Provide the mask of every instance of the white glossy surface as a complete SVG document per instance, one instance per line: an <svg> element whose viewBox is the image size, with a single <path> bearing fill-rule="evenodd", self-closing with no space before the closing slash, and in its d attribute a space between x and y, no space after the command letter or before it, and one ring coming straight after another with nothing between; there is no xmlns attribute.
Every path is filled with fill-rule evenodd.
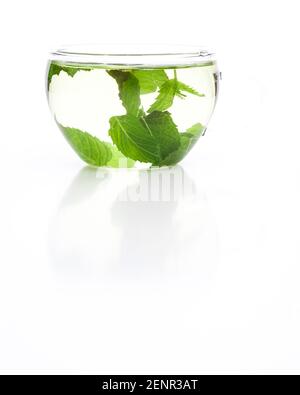
<svg viewBox="0 0 300 395"><path fill-rule="evenodd" d="M1 137L0 174L1 178L0 235L0 372L27 373L77 373L300 373L300 290L299 231L300 209L300 146L298 82L299 54L295 53L290 64L273 62L275 52L284 42L286 53L292 50L295 38L300 35L295 2L245 2L213 2L200 7L207 17L192 30L199 18L199 2L187 1L189 7L178 8L168 1L161 6L165 12L171 7L183 29L170 35L171 40L188 40L200 32L209 44L218 47L223 78L217 111L204 138L175 172L185 182L174 201L144 201L142 192L147 183L146 172L106 172L86 169L71 152L56 128L46 105L42 83L46 63L40 54L54 41L80 41L81 34L86 42L93 33L107 31L110 17L120 23L124 3L119 1L120 11L117 16L112 7L106 4L104 26L95 25L98 2L89 1L89 11L75 8L71 25L66 18L70 4L54 1L45 15L44 5L29 1L35 8L34 19L25 22L21 17L29 5L18 1L17 32L13 32L4 46L11 63L0 72ZM141 39L159 42L159 34L173 26L158 14L156 34L149 35L141 28ZM26 42L34 43L33 63L21 62L12 46L21 40L20 54L26 56ZM142 26L142 21L123 31L125 40L130 40ZM91 18L79 32L69 30L83 19L82 12ZM13 2L3 6L8 15L14 15ZM257 57L254 61L248 45L254 46ZM239 45L239 63L232 55ZM158 12L150 11L149 21ZM112 38L116 43L119 37L116 32ZM51 30L53 19L56 27Z"/></svg>

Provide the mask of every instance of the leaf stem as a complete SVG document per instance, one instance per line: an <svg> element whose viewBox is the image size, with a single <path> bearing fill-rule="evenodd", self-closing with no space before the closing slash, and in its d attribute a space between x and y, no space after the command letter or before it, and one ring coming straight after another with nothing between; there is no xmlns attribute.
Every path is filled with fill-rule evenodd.
<svg viewBox="0 0 300 395"><path fill-rule="evenodd" d="M178 70L174 69L174 78L177 82L177 71Z"/></svg>

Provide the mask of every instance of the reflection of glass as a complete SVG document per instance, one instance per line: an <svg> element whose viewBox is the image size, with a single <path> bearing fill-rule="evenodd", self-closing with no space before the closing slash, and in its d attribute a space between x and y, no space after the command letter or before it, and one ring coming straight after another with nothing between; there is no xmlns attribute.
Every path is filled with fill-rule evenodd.
<svg viewBox="0 0 300 395"><path fill-rule="evenodd" d="M179 229L176 225L175 216L178 205L183 199L190 200L194 197L196 192L194 184L181 167L177 166L176 168L150 171L140 171L138 174L138 179L136 183L128 186L121 192L111 209L112 223L117 225L122 232L122 236L120 244L120 264L126 266L125 271L130 271L135 274L140 272L143 274L159 270L163 270L165 260L171 250L175 249L178 242Z"/></svg>
<svg viewBox="0 0 300 395"><path fill-rule="evenodd" d="M50 246L55 272L61 276L69 278L74 276L81 281L84 277L91 281L112 278L125 277L133 279L137 277L146 281L155 276L176 275L182 271L199 269L199 265L205 266L214 260L216 251L216 236L215 225L210 214L205 197L196 190L194 183L180 166L169 169L145 170L118 170L83 168L76 177L63 198L50 230ZM195 238L200 239L200 244L195 244Z"/></svg>
<svg viewBox="0 0 300 395"><path fill-rule="evenodd" d="M106 181L110 178L110 174L107 172L103 172L101 176L98 172L97 176L97 169L92 167L86 167L82 168L69 187L66 192L60 204L60 208L73 204L79 203L86 199L89 199L97 190L100 184Z"/></svg>

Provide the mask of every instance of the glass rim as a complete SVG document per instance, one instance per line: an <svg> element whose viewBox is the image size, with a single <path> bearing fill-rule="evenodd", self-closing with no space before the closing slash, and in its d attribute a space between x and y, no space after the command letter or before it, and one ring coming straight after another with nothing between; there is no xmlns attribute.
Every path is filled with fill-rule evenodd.
<svg viewBox="0 0 300 395"><path fill-rule="evenodd" d="M127 66L134 67L147 66L151 67L168 66L190 66L215 61L215 53L204 46L188 45L165 45L161 44L157 45L142 44L138 45L118 44L87 44L83 45L79 44L72 44L63 46L56 50L50 52L50 60L65 63L87 64L107 66L111 65L116 66Z"/></svg>

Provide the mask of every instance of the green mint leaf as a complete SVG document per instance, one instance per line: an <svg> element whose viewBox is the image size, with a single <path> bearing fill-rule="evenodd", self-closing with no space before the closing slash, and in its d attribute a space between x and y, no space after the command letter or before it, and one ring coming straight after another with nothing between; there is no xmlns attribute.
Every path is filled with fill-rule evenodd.
<svg viewBox="0 0 300 395"><path fill-rule="evenodd" d="M193 147L199 138L203 135L205 131L205 127L199 123L197 123L190 128L185 132L180 134L180 145L178 149L172 152L164 159L159 163L159 166L169 166L174 165L181 161Z"/></svg>
<svg viewBox="0 0 300 395"><path fill-rule="evenodd" d="M52 78L54 75L58 75L62 69L62 67L56 64L52 63L51 63L49 67L48 74L48 91Z"/></svg>
<svg viewBox="0 0 300 395"><path fill-rule="evenodd" d="M123 104L128 114L131 114L136 116L139 112L140 104L141 106L140 95L140 90L138 81L134 76L130 75L129 74L128 80L124 81L120 95Z"/></svg>
<svg viewBox="0 0 300 395"><path fill-rule="evenodd" d="M159 91L159 95L157 97L155 101L151 106L148 111L150 113L156 111L164 111L171 107L173 103L176 92L176 85L177 81L175 80L167 80L161 87Z"/></svg>
<svg viewBox="0 0 300 395"><path fill-rule="evenodd" d="M188 137L197 141L197 139L203 135L206 129L202 124L198 123L187 129L185 133L180 134Z"/></svg>
<svg viewBox="0 0 300 395"><path fill-rule="evenodd" d="M123 82L127 80L130 73L120 70L107 70L107 72L111 77L115 79L118 85L119 89L123 88L122 87Z"/></svg>
<svg viewBox="0 0 300 395"><path fill-rule="evenodd" d="M117 81L119 89L119 96L128 114L136 116L138 115L141 103L140 98L140 89L138 79L133 75L129 72L125 72L120 70L111 70L106 72Z"/></svg>
<svg viewBox="0 0 300 395"><path fill-rule="evenodd" d="M178 131L177 127L173 121L171 116L169 112L163 112L155 111L150 114L142 118L142 121L156 141L159 149L159 161L156 162L157 164L172 152L178 148L180 144L180 135Z"/></svg>
<svg viewBox="0 0 300 395"><path fill-rule="evenodd" d="M189 137L182 135L180 137L180 145L178 149L171 153L163 160L159 163L159 166L171 166L176 164L180 162L186 155L190 150L191 141L190 141Z"/></svg>
<svg viewBox="0 0 300 395"><path fill-rule="evenodd" d="M106 165L110 167L117 168L131 168L134 166L135 162L135 161L125 156L119 151L115 145L109 144L110 147L112 152L112 159L109 161L108 161Z"/></svg>
<svg viewBox="0 0 300 395"><path fill-rule="evenodd" d="M56 75L60 75L58 74L62 71L66 71L65 72L72 77L79 71L91 71L91 68L76 67L68 66L70 65L65 65L63 66L55 63L51 63L49 67L48 74L48 91L53 76Z"/></svg>
<svg viewBox="0 0 300 395"><path fill-rule="evenodd" d="M126 156L134 160L137 160L141 162L151 163L159 161L159 150L155 138L150 133L148 129L143 124L140 119L129 114L122 116L115 116L110 119L110 127L109 134L117 148Z"/></svg>
<svg viewBox="0 0 300 395"><path fill-rule="evenodd" d="M140 108L137 116L140 117L146 116L146 114L143 108Z"/></svg>
<svg viewBox="0 0 300 395"><path fill-rule="evenodd" d="M110 148L110 144L101 141L96 137L93 136L86 132L73 128L65 127L59 124L58 124L64 135L67 140L74 150L79 156L82 160L91 165L96 166L103 166L107 164L112 158L112 152Z"/></svg>
<svg viewBox="0 0 300 395"><path fill-rule="evenodd" d="M154 70L134 70L133 69L132 74L138 79L140 87L140 92L141 94L145 94L154 92L159 88L168 80L168 76L164 70L156 69L152 69Z"/></svg>
<svg viewBox="0 0 300 395"><path fill-rule="evenodd" d="M204 97L205 95L198 92L198 91L191 87L179 81L177 81L177 90L176 94L179 96L183 96L185 97L185 95L183 95L181 91L184 91L189 93L200 97Z"/></svg>
<svg viewBox="0 0 300 395"><path fill-rule="evenodd" d="M201 97L205 96L200 93L193 88L179 81L175 78L167 81L162 85L159 91L159 94L155 101L151 106L148 111L150 113L154 111L164 111L168 109L172 106L174 99L175 95L181 98L185 98L186 96L182 91Z"/></svg>

